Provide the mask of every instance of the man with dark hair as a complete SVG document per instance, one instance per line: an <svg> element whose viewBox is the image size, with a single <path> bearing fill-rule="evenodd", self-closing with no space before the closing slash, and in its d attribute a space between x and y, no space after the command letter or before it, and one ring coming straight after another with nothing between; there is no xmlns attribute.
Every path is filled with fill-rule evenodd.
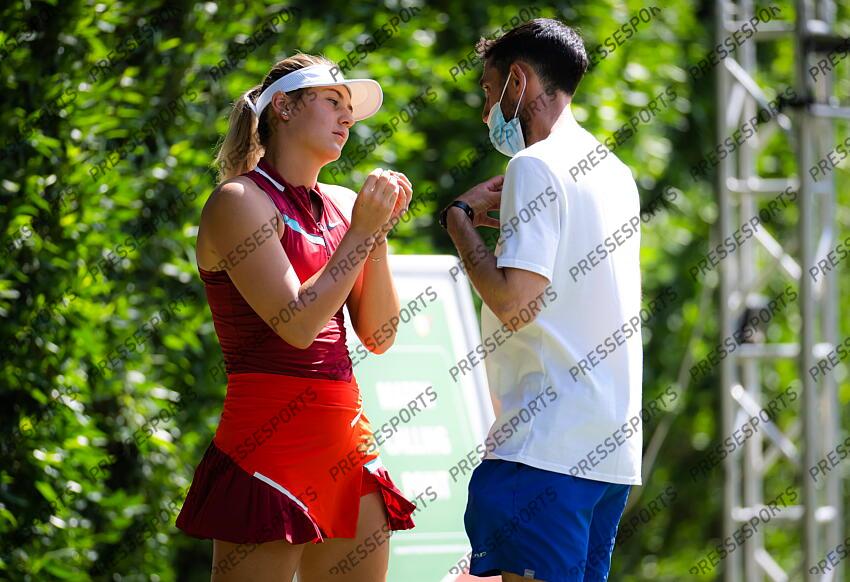
<svg viewBox="0 0 850 582"><path fill-rule="evenodd" d="M578 33L557 20L536 19L515 28L497 40L478 42L484 68L480 83L486 95L482 115L495 148L511 158L504 173L470 189L441 211L440 222L448 231L482 300L482 350L471 366L483 359L497 417L484 444L484 459L471 476L465 522L472 549L470 572L475 575L501 574L504 581L536 579L548 582L606 580L617 529L631 485L640 484L642 433L640 422L642 361L639 248L640 207L637 187L629 169L574 120L571 101L589 62ZM500 229L495 253L491 253L476 230L477 225ZM579 176L568 171L579 162L588 168ZM487 215L490 210L499 210L499 219Z"/></svg>

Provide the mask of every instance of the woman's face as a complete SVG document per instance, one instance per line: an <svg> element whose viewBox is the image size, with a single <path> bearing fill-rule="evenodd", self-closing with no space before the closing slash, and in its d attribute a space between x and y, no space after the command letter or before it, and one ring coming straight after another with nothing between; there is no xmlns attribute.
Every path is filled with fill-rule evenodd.
<svg viewBox="0 0 850 582"><path fill-rule="evenodd" d="M338 159L348 138L350 129L354 123L349 90L343 85L338 86L306 88L299 99L282 99L280 111L288 112L288 118L282 120L281 128L288 140L294 140L300 147L307 150L324 165Z"/></svg>

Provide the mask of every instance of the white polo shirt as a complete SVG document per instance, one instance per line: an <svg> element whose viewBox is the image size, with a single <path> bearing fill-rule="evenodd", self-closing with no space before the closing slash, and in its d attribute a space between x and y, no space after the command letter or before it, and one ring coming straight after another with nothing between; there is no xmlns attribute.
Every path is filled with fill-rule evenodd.
<svg viewBox="0 0 850 582"><path fill-rule="evenodd" d="M641 484L642 432L640 416L642 392L641 281L639 262L640 234L640 206L637 188L630 170L571 117L568 124L554 130L549 137L520 151L507 165L500 206L500 239L495 252L498 268L511 267L540 273L550 281L550 287L537 303L535 320L511 335L485 304L481 316L482 341L496 347L484 360L496 418L489 432L485 457L509 460L560 473L611 483ZM580 172L569 170L588 158Z"/></svg>

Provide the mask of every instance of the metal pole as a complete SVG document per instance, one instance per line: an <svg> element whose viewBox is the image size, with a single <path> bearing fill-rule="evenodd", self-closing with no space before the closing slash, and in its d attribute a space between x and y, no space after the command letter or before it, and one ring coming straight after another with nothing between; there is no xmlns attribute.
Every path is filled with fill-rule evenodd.
<svg viewBox="0 0 850 582"><path fill-rule="evenodd" d="M814 216L813 184L807 170L812 164L812 143L810 135L810 120L806 111L800 107L794 117L794 129L797 145L797 164L800 187L798 192L800 257L804 272L800 279L800 305L801 323L799 368L802 387L802 420L803 424L802 463L802 486L804 565L803 570L806 582L815 582L819 576L808 572L808 564L817 564L819 541L816 513L818 505L817 490L805 470L816 463L818 448L818 431L817 420L818 402L817 385L807 373L814 363L813 353L815 341L815 301L811 279L804 269L813 264L814 254L813 224ZM812 10L809 0L796 0L795 47L795 83L797 95L804 100L810 96L807 80L808 24Z"/></svg>
<svg viewBox="0 0 850 582"><path fill-rule="evenodd" d="M728 454L724 459L723 538L732 536L736 526L733 516L733 511L739 504L739 495L740 473L737 459ZM736 280L736 260L720 263L719 297L720 331L721 337L728 337L733 332L733 326L730 302L732 295L732 282ZM718 164L717 180L720 239L724 239L732 233L732 211L727 179L732 175L732 158L728 156ZM721 393L722 435L732 434L734 429L735 405L730 392L734 382L734 358L725 358L721 363ZM724 67L717 66L716 71L716 101L718 108L718 114L716 118L716 130L718 139L722 139L726 128L726 108L730 83L729 75ZM734 552L726 557L724 568L724 582L741 582L740 574L742 557L740 552ZM722 39L725 35L725 23L728 9L726 1L720 1L715 4L715 39Z"/></svg>
<svg viewBox="0 0 850 582"><path fill-rule="evenodd" d="M826 503L834 509L832 520L827 524L825 535L827 550L836 547L844 538L844 513L842 475L840 471L831 472L826 483ZM838 317L838 295L837 276L823 278L820 299L822 305L821 316L821 330L824 341L832 347L839 343ZM840 433L840 410L835 377L831 375L823 379L822 393L824 400L823 411L826 448L830 448L837 443ZM829 188L818 196L820 209L819 221L823 226L823 238L829 248L833 248L836 238L836 191L835 174L829 177ZM834 146L836 133L834 121L830 119L817 119L817 129L812 137L820 140L818 151L827 151ZM828 24L829 30L835 30L836 14L836 6L832 0L819 0L817 17ZM818 96L821 101L828 102L834 91L832 74L823 76L818 84L820 89ZM844 565L842 560L834 569L834 581L843 580L843 571Z"/></svg>
<svg viewBox="0 0 850 582"><path fill-rule="evenodd" d="M764 476L763 443L762 432L757 432L747 441L744 451L742 471L744 505L749 508L757 507L763 503ZM740 312L745 312L754 294L746 290L752 289L759 276L756 257L757 248L753 245L745 245L740 250L740 275L733 281L737 286L737 296L741 297ZM743 577L748 582L762 582L764 575L756 557L764 548L764 533L759 529L743 548ZM740 362L743 389L757 402L762 403L762 381L761 372L762 360L746 359ZM738 177L748 186L757 173L755 162L758 151L753 141L749 141L739 151ZM737 226L758 213L754 193L746 187L738 196L739 207ZM757 67L756 52L757 42L749 42L740 47L741 67L754 79ZM756 12L753 0L741 0L738 20L749 20ZM741 119L750 119L756 114L756 105L749 95L743 103Z"/></svg>

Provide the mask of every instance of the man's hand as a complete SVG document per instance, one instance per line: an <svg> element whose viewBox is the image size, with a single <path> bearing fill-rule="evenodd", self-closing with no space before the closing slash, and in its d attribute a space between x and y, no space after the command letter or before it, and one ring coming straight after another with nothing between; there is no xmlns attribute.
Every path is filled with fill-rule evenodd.
<svg viewBox="0 0 850 582"><path fill-rule="evenodd" d="M499 229L500 225L499 219L488 216L488 211L493 210L497 210L500 208L501 192L504 179L504 175L497 175L473 187L462 195L456 199L470 205L474 212L474 219L473 226L485 226Z"/></svg>

